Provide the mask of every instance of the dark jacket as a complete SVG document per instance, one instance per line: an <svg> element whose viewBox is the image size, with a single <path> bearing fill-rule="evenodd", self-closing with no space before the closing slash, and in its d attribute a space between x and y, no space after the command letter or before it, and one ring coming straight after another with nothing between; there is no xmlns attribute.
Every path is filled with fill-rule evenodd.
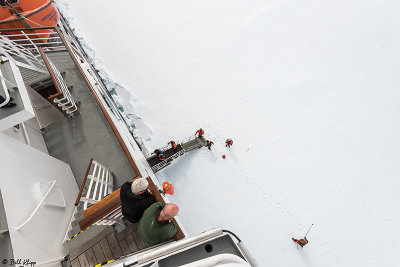
<svg viewBox="0 0 400 267"><path fill-rule="evenodd" d="M178 228L176 224L172 221L158 222L156 219L163 207L163 204L159 202L153 204L144 212L143 216L140 220L138 230L139 234L145 243L152 245L157 244L172 239L177 232Z"/></svg>
<svg viewBox="0 0 400 267"><path fill-rule="evenodd" d="M125 182L121 187L120 192L120 196L123 216L131 223L137 223L142 216L144 211L155 202L155 197L147 191L139 195L133 194L131 190L131 186L132 182Z"/></svg>

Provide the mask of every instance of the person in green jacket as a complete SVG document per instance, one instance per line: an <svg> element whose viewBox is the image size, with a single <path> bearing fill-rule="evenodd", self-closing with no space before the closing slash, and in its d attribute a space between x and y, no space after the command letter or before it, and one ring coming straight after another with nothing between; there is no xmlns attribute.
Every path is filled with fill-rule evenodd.
<svg viewBox="0 0 400 267"><path fill-rule="evenodd" d="M178 228L175 222L172 221L173 217L177 215L179 211L178 205L172 203L168 203L164 206L161 202L156 202L144 211L143 215L139 222L138 230L139 234L145 243L153 245L172 239L177 232Z"/></svg>

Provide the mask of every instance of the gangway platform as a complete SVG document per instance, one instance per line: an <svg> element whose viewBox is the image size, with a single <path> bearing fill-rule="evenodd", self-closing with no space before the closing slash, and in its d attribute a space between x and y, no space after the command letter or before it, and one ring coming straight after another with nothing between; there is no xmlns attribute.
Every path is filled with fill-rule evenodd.
<svg viewBox="0 0 400 267"><path fill-rule="evenodd" d="M192 136L183 140L177 146L175 150L169 145L160 149L163 153L166 160L162 161L159 159L155 153L152 153L150 157L146 159L154 172L156 172L166 167L171 164L173 160L192 150L196 148L200 148L206 145L206 141L204 137Z"/></svg>

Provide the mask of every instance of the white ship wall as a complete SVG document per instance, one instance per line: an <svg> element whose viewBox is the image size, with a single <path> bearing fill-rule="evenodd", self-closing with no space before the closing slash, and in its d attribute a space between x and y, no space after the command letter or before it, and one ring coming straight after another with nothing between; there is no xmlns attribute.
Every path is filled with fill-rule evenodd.
<svg viewBox="0 0 400 267"><path fill-rule="evenodd" d="M74 202L78 192L78 187L69 165L0 132L0 145L2 153L0 155L1 169L0 188L2 193L15 259L28 259L38 264L62 258L63 254L62 245L74 208ZM48 197L49 201L60 196L58 191L61 191L65 201L65 207L50 206L44 203L30 222L17 232L15 228L21 224L29 217L40 201L42 197L39 187L40 183L49 183L56 179L56 186ZM51 265L59 266L58 262Z"/></svg>

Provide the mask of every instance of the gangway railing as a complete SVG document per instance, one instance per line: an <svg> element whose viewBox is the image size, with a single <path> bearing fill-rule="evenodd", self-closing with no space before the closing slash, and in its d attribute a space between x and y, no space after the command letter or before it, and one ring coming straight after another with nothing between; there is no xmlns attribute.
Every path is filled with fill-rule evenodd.
<svg viewBox="0 0 400 267"><path fill-rule="evenodd" d="M116 223L121 224L119 225L125 226L122 219L123 217L122 211L121 207L119 207L117 208L108 214L98 221L93 224L98 225L112 225Z"/></svg>
<svg viewBox="0 0 400 267"><path fill-rule="evenodd" d="M78 108L61 74L54 64L51 61L44 52L42 48L39 48L39 50L47 68L48 68L50 75L56 88L58 93L54 95L49 97L49 100L54 102L61 110L69 116L73 116L78 112Z"/></svg>
<svg viewBox="0 0 400 267"><path fill-rule="evenodd" d="M171 164L171 162L175 159L176 159L184 154L185 154L185 150L181 149L183 150L181 150L167 158L165 159L167 160L162 161L155 165L151 167L154 172L156 172L162 169Z"/></svg>
<svg viewBox="0 0 400 267"><path fill-rule="evenodd" d="M93 204L105 197L107 195L113 192L114 187L113 182L113 176L111 171L101 164L91 158L85 177L81 186L80 191L78 195L79 201L77 200L75 203L76 207L80 202L83 202L83 210L87 209L89 204ZM85 188L86 183L88 179L90 180L87 191L82 198L83 191Z"/></svg>
<svg viewBox="0 0 400 267"><path fill-rule="evenodd" d="M176 150L169 146L164 147L160 149L163 153L168 154L173 153L167 156L165 160L161 161L157 159L157 155L153 152L147 160L149 164L153 171L153 172L157 172L171 164L173 160L175 160L189 151L206 145L206 141L205 141L204 137L198 137L194 135L189 137L182 140L177 146L180 149L176 149Z"/></svg>
<svg viewBox="0 0 400 267"><path fill-rule="evenodd" d="M205 140L204 137L198 137L195 135L193 135L181 141L182 146L185 151L187 152L199 147L207 145Z"/></svg>

